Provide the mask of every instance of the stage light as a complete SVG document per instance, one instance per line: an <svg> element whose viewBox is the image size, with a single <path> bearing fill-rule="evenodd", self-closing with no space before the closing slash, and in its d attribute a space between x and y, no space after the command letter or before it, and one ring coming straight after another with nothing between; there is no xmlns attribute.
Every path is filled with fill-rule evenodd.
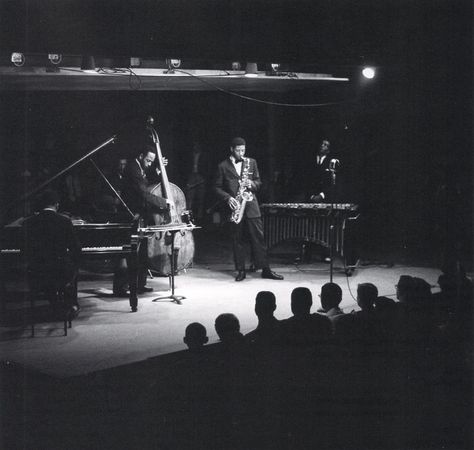
<svg viewBox="0 0 474 450"><path fill-rule="evenodd" d="M247 62L246 66L245 75L244 74L245 77L254 78L258 76L257 73L257 63L253 63Z"/></svg>
<svg viewBox="0 0 474 450"><path fill-rule="evenodd" d="M168 67L168 70L164 73L174 73L174 69L176 69L180 67L181 65L181 60L179 59L174 59L168 58L170 59L166 59L166 63Z"/></svg>
<svg viewBox="0 0 474 450"><path fill-rule="evenodd" d="M23 53L17 52L13 52L11 56L11 61L15 66L20 67L24 65L26 60L26 59Z"/></svg>
<svg viewBox="0 0 474 450"><path fill-rule="evenodd" d="M365 78L369 79L373 79L375 76L375 69L371 67L366 67L362 70L362 74Z"/></svg>
<svg viewBox="0 0 474 450"><path fill-rule="evenodd" d="M61 63L62 59L62 55L60 54L48 54L48 58L51 63L55 65L57 65Z"/></svg>
<svg viewBox="0 0 474 450"><path fill-rule="evenodd" d="M93 56L83 56L82 59L81 65L81 69L83 72L90 73L96 73L96 71L95 60Z"/></svg>

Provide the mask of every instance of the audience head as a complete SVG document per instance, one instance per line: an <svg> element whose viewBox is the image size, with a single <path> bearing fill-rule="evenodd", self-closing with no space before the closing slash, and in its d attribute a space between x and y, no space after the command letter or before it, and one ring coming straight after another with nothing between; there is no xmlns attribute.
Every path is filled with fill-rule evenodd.
<svg viewBox="0 0 474 450"><path fill-rule="evenodd" d="M421 278L415 277L413 278L414 288L414 294L413 301L421 303L425 302L429 302L432 294L431 291L431 285L425 280Z"/></svg>
<svg viewBox="0 0 474 450"><path fill-rule="evenodd" d="M413 277L406 275L401 275L398 284L396 285L397 289L397 297L400 302L410 304L412 305L417 304L425 303L430 300L431 294L431 286L423 279L417 277Z"/></svg>
<svg viewBox="0 0 474 450"><path fill-rule="evenodd" d="M360 283L357 288L357 302L361 310L369 310L373 308L376 300L378 296L378 289L374 284L370 283Z"/></svg>
<svg viewBox="0 0 474 450"><path fill-rule="evenodd" d="M203 346L208 342L207 332L205 327L201 323L195 322L188 325L185 330L185 335L183 341L188 347L191 350L199 349Z"/></svg>
<svg viewBox="0 0 474 450"><path fill-rule="evenodd" d="M218 316L215 321L215 329L221 341L225 342L226 341L230 340L237 335L240 335L240 324L238 318L234 314L230 313L223 313Z"/></svg>
<svg viewBox="0 0 474 450"><path fill-rule="evenodd" d="M275 296L272 292L268 291L259 291L256 297L255 306L255 312L258 318L265 317L272 317L274 312L276 308L276 301Z"/></svg>
<svg viewBox="0 0 474 450"><path fill-rule="evenodd" d="M388 297L384 296L378 296L374 303L375 309L378 312L386 312L394 310L396 306L396 302L392 299Z"/></svg>
<svg viewBox="0 0 474 450"><path fill-rule="evenodd" d="M342 300L342 290L338 284L334 283L327 283L322 286L320 295L321 299L321 305L324 311L329 311L330 309L338 307Z"/></svg>
<svg viewBox="0 0 474 450"><path fill-rule="evenodd" d="M308 288L304 287L297 287L292 291L291 296L291 309L294 316L302 316L309 315L312 304L312 296L311 292Z"/></svg>
<svg viewBox="0 0 474 450"><path fill-rule="evenodd" d="M396 293L397 299L401 302L406 302L410 300L410 295L412 295L414 288L414 282L413 277L406 275L401 275L398 282L396 286Z"/></svg>

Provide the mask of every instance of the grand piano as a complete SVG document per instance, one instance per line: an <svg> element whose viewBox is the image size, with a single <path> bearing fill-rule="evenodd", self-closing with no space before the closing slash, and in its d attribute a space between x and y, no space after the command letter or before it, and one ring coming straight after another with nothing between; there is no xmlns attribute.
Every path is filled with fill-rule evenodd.
<svg viewBox="0 0 474 450"><path fill-rule="evenodd" d="M130 306L136 309L137 303L137 279L138 249L141 237L138 232L138 223L132 220L133 215L130 211L130 222L120 223L86 223L82 220L72 220L82 248L82 263L92 259L100 259L107 260L127 257L130 282ZM23 235L22 224L25 218L19 218L4 226L0 226L0 296L1 308L5 309L6 285L12 275L16 276L24 274L25 262L21 252ZM84 160L90 160L107 182L116 195L121 198L91 158L98 150L115 141L115 135L35 188L13 203L18 203L32 197Z"/></svg>
<svg viewBox="0 0 474 450"><path fill-rule="evenodd" d="M84 223L80 221L72 221L82 249L81 265L85 265L92 260L109 260L127 257L129 262L130 280L130 304L135 306L137 301L136 284L136 261L139 241L136 226L132 223ZM6 287L7 281L13 277L19 278L23 275L26 265L21 253L23 235L22 230L22 223L24 218L6 226L1 230L0 237L1 248L0 253L0 292L2 296L2 308L5 308Z"/></svg>

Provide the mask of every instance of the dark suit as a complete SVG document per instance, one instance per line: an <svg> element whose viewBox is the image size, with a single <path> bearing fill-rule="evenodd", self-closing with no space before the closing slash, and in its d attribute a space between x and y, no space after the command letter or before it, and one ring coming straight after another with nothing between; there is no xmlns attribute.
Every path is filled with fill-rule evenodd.
<svg viewBox="0 0 474 450"><path fill-rule="evenodd" d="M133 213L137 213L143 216L165 210L167 206L165 199L149 193L148 191L149 183L139 163L136 159L132 159L126 166L122 180L122 197L127 205Z"/></svg>
<svg viewBox="0 0 474 450"><path fill-rule="evenodd" d="M334 159L334 155L328 154L321 163L317 163L314 170L312 183L310 183L311 188L310 196L315 195L324 194L324 199L321 201L327 203L336 202L340 202L344 200L343 191L343 185L339 168L335 171L334 185L333 182L332 173L329 169L331 160Z"/></svg>
<svg viewBox="0 0 474 450"><path fill-rule="evenodd" d="M149 183L147 178L138 161L134 158L127 163L122 180L122 198L132 213L140 215L146 222L151 214L165 211L167 207L166 199L152 194L148 191ZM147 251L146 240L143 240L140 244L138 263L139 264L137 285L138 289L142 288L146 285L147 271ZM129 281L128 276L127 267L123 259L119 264L114 273L113 290L116 293L125 291ZM131 305L133 308L137 305Z"/></svg>
<svg viewBox="0 0 474 450"><path fill-rule="evenodd" d="M328 154L321 163L316 165L314 173L314 178L311 195L317 195L323 192L324 196L324 201L329 201L331 192L331 173L329 170L329 163L332 157Z"/></svg>
<svg viewBox="0 0 474 450"><path fill-rule="evenodd" d="M227 158L218 165L217 172L214 183L214 191L224 206L224 212L228 220L233 243L234 259L235 266L238 271L245 271L245 250L243 236L244 228L248 233L256 267L264 269L268 268L267 249L265 243L260 210L256 193L262 185L256 161L249 157L249 178L252 183L251 189L254 199L246 204L242 221L238 224L230 221L232 211L227 202L230 197L236 197L239 189L240 174L238 174L230 158Z"/></svg>
<svg viewBox="0 0 474 450"><path fill-rule="evenodd" d="M27 219L23 225L24 238L22 251L25 256L27 264L30 284L33 289L44 291L51 296L50 301L54 303L55 299L54 292L59 288L67 287L66 293L73 304L77 303L75 284L81 252L81 247L70 219L50 209L45 209Z"/></svg>

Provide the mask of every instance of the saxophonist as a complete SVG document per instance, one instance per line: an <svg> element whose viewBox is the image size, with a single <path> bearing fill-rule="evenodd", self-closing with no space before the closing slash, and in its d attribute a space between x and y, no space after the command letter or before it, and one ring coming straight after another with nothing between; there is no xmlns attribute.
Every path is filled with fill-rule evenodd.
<svg viewBox="0 0 474 450"><path fill-rule="evenodd" d="M276 280L283 280L283 276L272 271L269 266L260 210L256 194L262 184L255 159L245 157L246 143L242 137L236 137L231 140L230 151L230 156L218 165L214 183L214 190L219 199L225 204L233 246L234 263L237 273L234 281L241 281L246 278L245 259L244 230L248 233L255 265L257 269L262 269L261 277Z"/></svg>

